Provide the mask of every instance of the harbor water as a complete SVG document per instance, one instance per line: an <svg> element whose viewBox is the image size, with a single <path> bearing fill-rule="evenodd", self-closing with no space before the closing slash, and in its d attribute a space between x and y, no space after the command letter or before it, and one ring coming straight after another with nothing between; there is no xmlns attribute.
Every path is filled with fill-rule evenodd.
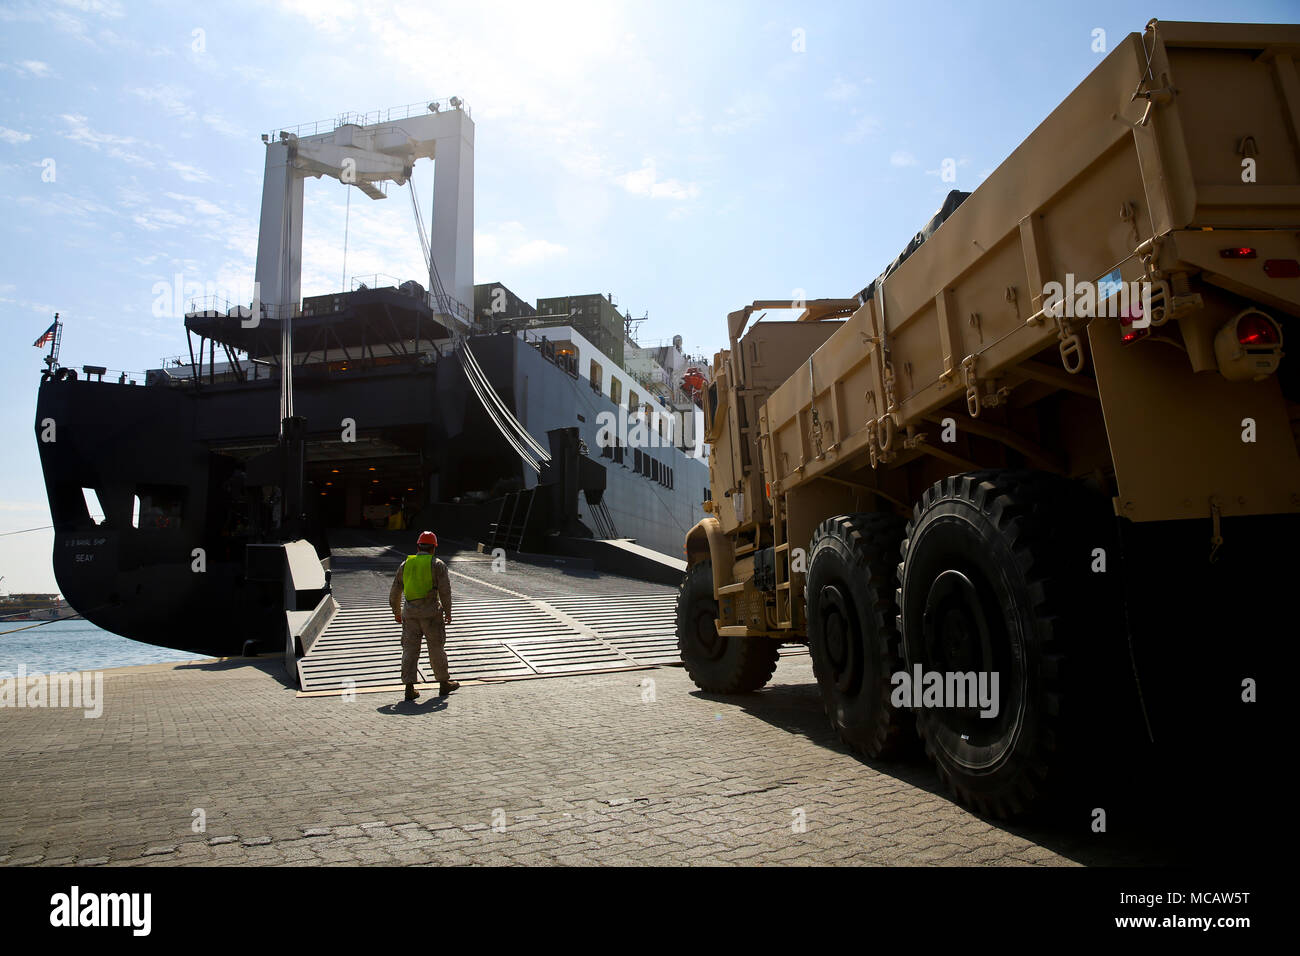
<svg viewBox="0 0 1300 956"><path fill-rule="evenodd" d="M18 673L21 664L28 675L83 670L93 670L149 664L206 659L201 655L137 642L101 629L86 620L75 619L48 623L30 628L30 622L16 621L0 622L0 642L0 679Z"/></svg>

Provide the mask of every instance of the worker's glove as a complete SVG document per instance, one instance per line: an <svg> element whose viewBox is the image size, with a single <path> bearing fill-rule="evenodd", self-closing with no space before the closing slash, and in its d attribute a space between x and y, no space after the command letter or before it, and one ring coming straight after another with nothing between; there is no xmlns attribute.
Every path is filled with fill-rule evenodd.
<svg viewBox="0 0 1300 956"><path fill-rule="evenodd" d="M395 621L400 624L403 622L403 617L401 613L395 611L394 614Z"/></svg>
<svg viewBox="0 0 1300 956"><path fill-rule="evenodd" d="M450 609L446 609L443 613L443 618L444 624L450 624L452 620L452 615Z"/></svg>

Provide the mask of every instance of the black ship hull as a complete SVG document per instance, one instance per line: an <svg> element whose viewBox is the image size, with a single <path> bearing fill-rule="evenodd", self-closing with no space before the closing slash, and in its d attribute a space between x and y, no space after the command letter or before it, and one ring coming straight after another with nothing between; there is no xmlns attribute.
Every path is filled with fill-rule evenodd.
<svg viewBox="0 0 1300 956"><path fill-rule="evenodd" d="M251 570L248 546L279 540L284 494L274 470L279 394L277 376L255 380L201 376L139 385L80 380L44 380L37 400L36 433L55 533L53 564L60 589L71 606L105 630L152 644L220 656L241 653L250 640L266 651L284 648L286 598L283 582ZM672 447L656 454L675 461L683 480L679 489L632 471L632 454L621 466L588 456L584 442L594 449L596 424L590 389L513 335L474 338L474 352L504 404L528 420L529 431L552 444L557 460L540 476L523 465L472 393L456 360L435 353L303 366L294 370L295 413L306 421L303 537L328 559L327 527L356 527L400 509L406 524L434 527L448 536L480 540L505 495L535 492L529 537L513 542L516 548L541 550L548 535L598 536L588 513L608 486L623 535L672 555L700 512L708 466ZM103 519L95 516L84 489L93 490ZM316 595L298 595L299 607L310 607Z"/></svg>

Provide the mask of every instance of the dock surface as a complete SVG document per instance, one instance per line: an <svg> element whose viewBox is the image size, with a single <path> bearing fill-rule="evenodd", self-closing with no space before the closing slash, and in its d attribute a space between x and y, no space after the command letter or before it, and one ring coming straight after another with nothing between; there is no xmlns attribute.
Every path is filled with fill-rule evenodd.
<svg viewBox="0 0 1300 956"><path fill-rule="evenodd" d="M398 692L304 695L287 679L279 658L233 659L104 671L102 717L67 708L4 709L0 721L0 865L585 864L905 864L986 865L1164 864L1204 859L1206 842L1185 840L1186 829L1113 825L1110 834L1093 833L1086 818L1025 826L984 820L953 803L924 759L871 766L840 744L823 712L808 656L783 657L769 686L756 694L724 697L698 692L682 668L673 666L471 683L444 699L429 693L407 705ZM597 629L607 601L656 597L671 606L672 589L585 577L575 604L573 578L553 568L527 567L506 587L547 600ZM387 554L355 554L340 597L345 607L386 593L391 570ZM467 556L456 604L490 615L492 579Z"/></svg>

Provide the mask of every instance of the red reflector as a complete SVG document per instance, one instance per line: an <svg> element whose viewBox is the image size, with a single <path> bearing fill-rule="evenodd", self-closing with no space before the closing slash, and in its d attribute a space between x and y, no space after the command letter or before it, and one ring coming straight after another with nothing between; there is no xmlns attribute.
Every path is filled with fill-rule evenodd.
<svg viewBox="0 0 1300 956"><path fill-rule="evenodd" d="M1122 343L1127 344L1131 343L1150 334L1148 329L1132 329L1123 333L1122 338Z"/></svg>
<svg viewBox="0 0 1300 956"><path fill-rule="evenodd" d="M1229 259L1252 259L1256 258L1256 249L1251 247L1233 247L1220 250L1220 256Z"/></svg>
<svg viewBox="0 0 1300 956"><path fill-rule="evenodd" d="M1270 278L1293 278L1300 277L1300 261L1292 259L1269 259L1264 262L1264 271Z"/></svg>
<svg viewBox="0 0 1300 956"><path fill-rule="evenodd" d="M1244 346L1269 346L1279 344L1279 335L1276 326L1270 321L1262 316L1255 314L1249 314L1240 319L1237 325L1237 335L1239 343Z"/></svg>

